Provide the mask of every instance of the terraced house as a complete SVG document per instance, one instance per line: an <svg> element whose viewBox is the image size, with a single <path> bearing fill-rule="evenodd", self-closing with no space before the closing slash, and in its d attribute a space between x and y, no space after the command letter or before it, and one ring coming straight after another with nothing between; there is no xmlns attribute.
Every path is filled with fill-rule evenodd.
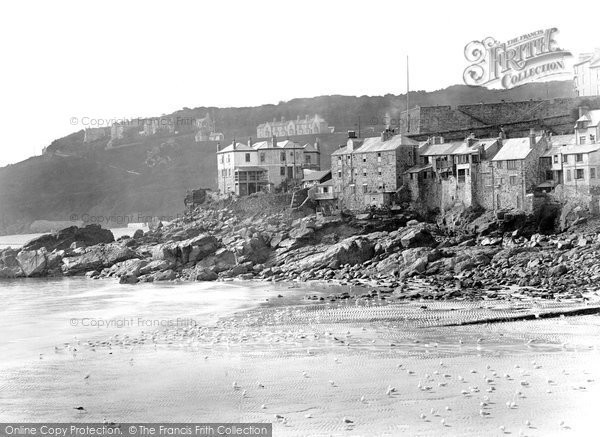
<svg viewBox="0 0 600 437"><path fill-rule="evenodd" d="M532 130L527 138L515 138L504 140L501 149L492 159L491 180L492 209L496 210L508 208L522 209L526 210L531 209L531 202L534 190L542 180L540 165L540 159L550 148L550 143L545 133L538 135Z"/></svg>
<svg viewBox="0 0 600 437"><path fill-rule="evenodd" d="M403 135L395 135L392 130L387 129L378 137L364 139L358 139L353 131L350 131L346 145L333 152L331 159L333 193L343 209L362 210L371 206L379 207L392 205L398 201L397 193L403 184L403 174L405 170L414 165L417 151L418 143Z"/></svg>
<svg viewBox="0 0 600 437"><path fill-rule="evenodd" d="M414 206L420 209L430 210L434 209L445 210L460 205L465 207L476 206L487 208L493 207L489 201L491 188L490 173L491 158L495 156L502 145L502 138L478 139L471 135L463 141L457 141L446 143L442 137L433 137L420 145L418 152L418 164L405 172L405 181L410 190L411 200Z"/></svg>

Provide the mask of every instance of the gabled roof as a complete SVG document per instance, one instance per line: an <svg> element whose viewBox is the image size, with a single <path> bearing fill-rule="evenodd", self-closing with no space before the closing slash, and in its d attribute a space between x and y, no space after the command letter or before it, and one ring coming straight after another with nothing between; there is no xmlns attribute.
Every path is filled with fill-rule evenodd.
<svg viewBox="0 0 600 437"><path fill-rule="evenodd" d="M329 174L331 174L331 170L324 170L320 171L313 171L305 175L302 181L308 182L309 181L318 181Z"/></svg>
<svg viewBox="0 0 600 437"><path fill-rule="evenodd" d="M484 152L485 151L489 150L493 145L497 143L498 138L493 138L489 139L482 139L474 141L469 147L468 143L469 142L465 140L460 146L453 150L450 154L455 155L463 155L468 154L475 153L479 152L483 147Z"/></svg>
<svg viewBox="0 0 600 437"><path fill-rule="evenodd" d="M589 127L594 127L599 125L600 121L600 110L589 110L591 111L586 111L586 113L576 121L579 122L577 123L585 121L589 122Z"/></svg>
<svg viewBox="0 0 600 437"><path fill-rule="evenodd" d="M310 143L306 143L303 147L304 151L307 152L317 152L319 151L314 145Z"/></svg>
<svg viewBox="0 0 600 437"><path fill-rule="evenodd" d="M426 145L420 153L423 156L435 156L450 155L464 143L462 142L453 142L438 144L432 144Z"/></svg>
<svg viewBox="0 0 600 437"><path fill-rule="evenodd" d="M334 183L335 182L331 179L329 179L329 180L319 184L316 186L332 186Z"/></svg>
<svg viewBox="0 0 600 437"><path fill-rule="evenodd" d="M365 153L372 152L389 151L397 149L399 146L406 145L417 146L419 143L403 135L396 135L383 142L381 137L374 137L365 139L362 145L356 149L355 148L355 153Z"/></svg>
<svg viewBox="0 0 600 437"><path fill-rule="evenodd" d="M285 148L300 148L302 147L298 144L290 140L284 140L282 141L277 141L277 143L276 147Z"/></svg>
<svg viewBox="0 0 600 437"><path fill-rule="evenodd" d="M526 158L532 150L529 136L521 138L515 138L504 140L502 147L492 160L492 161L515 160L521 160ZM536 142L539 141L540 137L536 137Z"/></svg>
<svg viewBox="0 0 600 437"><path fill-rule="evenodd" d="M346 150L348 149L347 146L341 146L333 152L332 153L331 155L333 156L340 155L348 154L354 152L351 150Z"/></svg>
<svg viewBox="0 0 600 437"><path fill-rule="evenodd" d="M217 153L233 152L233 151L237 152L240 151L254 151L254 149L246 144L242 143L236 143L236 147L235 150L234 150L233 145L234 144L231 144L224 148L218 151Z"/></svg>
<svg viewBox="0 0 600 437"><path fill-rule="evenodd" d="M575 136L574 134L571 134L567 135L553 135L549 140L551 145L554 146L562 146L564 145L575 144Z"/></svg>
<svg viewBox="0 0 600 437"><path fill-rule="evenodd" d="M567 145L560 148L560 153L565 154L570 154L591 153L600 150L600 143L594 143L590 144L584 144L576 145L578 144Z"/></svg>

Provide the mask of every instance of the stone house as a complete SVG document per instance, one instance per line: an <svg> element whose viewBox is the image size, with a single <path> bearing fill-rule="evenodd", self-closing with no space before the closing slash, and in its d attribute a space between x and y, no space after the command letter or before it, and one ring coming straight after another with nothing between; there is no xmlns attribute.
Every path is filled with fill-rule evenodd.
<svg viewBox="0 0 600 437"><path fill-rule="evenodd" d="M574 66L574 79L576 91L578 96L600 96L600 49L596 48L594 53L581 54Z"/></svg>
<svg viewBox="0 0 600 437"><path fill-rule="evenodd" d="M435 209L446 210L460 204L465 207L476 206L490 208L488 187L490 162L502 145L502 138L478 139L471 135L463 141L445 143L442 137L433 137L418 148L418 164L405 172L406 185L410 188L411 201L419 207L429 210Z"/></svg>
<svg viewBox="0 0 600 437"><path fill-rule="evenodd" d="M530 200L534 190L546 177L540 174L540 158L550 150L550 142L545 134L537 135L531 130L529 137L508 139L504 140L502 146L496 155L492 158L491 177L492 210L509 209L529 210L531 206Z"/></svg>
<svg viewBox="0 0 600 437"><path fill-rule="evenodd" d="M332 176L334 191L342 208L353 210L362 210L370 206L378 207L391 205L398 200L397 192L403 185L403 172L415 164L418 143L403 135L395 135L392 130L386 129L380 136L362 140L355 138L354 132L350 132L346 146L335 151L332 155Z"/></svg>

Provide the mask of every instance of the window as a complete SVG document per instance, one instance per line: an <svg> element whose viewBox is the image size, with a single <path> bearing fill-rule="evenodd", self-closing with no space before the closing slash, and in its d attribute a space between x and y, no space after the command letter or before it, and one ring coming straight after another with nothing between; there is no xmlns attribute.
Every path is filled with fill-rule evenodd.
<svg viewBox="0 0 600 437"><path fill-rule="evenodd" d="M519 168L517 166L518 161L516 160L507 160L507 169L515 169Z"/></svg>
<svg viewBox="0 0 600 437"><path fill-rule="evenodd" d="M381 153L377 153L377 160L379 164L381 161Z"/></svg>
<svg viewBox="0 0 600 437"><path fill-rule="evenodd" d="M589 136L590 138L590 142L593 143L594 143L596 139L594 134L590 134Z"/></svg>
<svg viewBox="0 0 600 437"><path fill-rule="evenodd" d="M590 167L590 177L591 179L595 179L596 177L596 168L592 167L591 169Z"/></svg>
<svg viewBox="0 0 600 437"><path fill-rule="evenodd" d="M583 154L579 153L580 154L576 154L576 162L582 162L583 160Z"/></svg>
<svg viewBox="0 0 600 437"><path fill-rule="evenodd" d="M567 181L571 181L571 170L567 170L566 173L566 179Z"/></svg>
<svg viewBox="0 0 600 437"><path fill-rule="evenodd" d="M342 163L341 162L342 158L341 156L338 156L338 162Z"/></svg>
<svg viewBox="0 0 600 437"><path fill-rule="evenodd" d="M546 180L553 180L553 174L552 170L546 170L545 175L546 173Z"/></svg>
<svg viewBox="0 0 600 437"><path fill-rule="evenodd" d="M517 177L515 176L511 176L510 175L509 180L510 185L517 185Z"/></svg>
<svg viewBox="0 0 600 437"><path fill-rule="evenodd" d="M281 162L285 162L286 161L286 157L285 152L280 152L280 160Z"/></svg>
<svg viewBox="0 0 600 437"><path fill-rule="evenodd" d="M308 164L312 163L311 162L311 155L305 155L305 162Z"/></svg>
<svg viewBox="0 0 600 437"><path fill-rule="evenodd" d="M363 184L363 193L367 193L368 191L368 186L367 184Z"/></svg>
<svg viewBox="0 0 600 437"><path fill-rule="evenodd" d="M246 163L250 162L250 153L246 153L245 156L245 162L248 162Z"/></svg>
<svg viewBox="0 0 600 437"><path fill-rule="evenodd" d="M558 155L554 155L553 158L553 163L558 163Z"/></svg>
<svg viewBox="0 0 600 437"><path fill-rule="evenodd" d="M428 172L426 171L424 172L423 173L423 179L427 179L428 175Z"/></svg>
<svg viewBox="0 0 600 437"><path fill-rule="evenodd" d="M363 154L362 156L363 162L366 162L367 160L366 154Z"/></svg>
<svg viewBox="0 0 600 437"><path fill-rule="evenodd" d="M263 162L265 162L266 156L265 158L265 154L266 153L262 152L260 154L260 160L261 164Z"/></svg>
<svg viewBox="0 0 600 437"><path fill-rule="evenodd" d="M502 176L500 179L500 185L504 185L505 184L505 180Z"/></svg>
<svg viewBox="0 0 600 437"><path fill-rule="evenodd" d="M342 170L338 171L338 178L341 178L342 176L342 172L340 171Z"/></svg>
<svg viewBox="0 0 600 437"><path fill-rule="evenodd" d="M584 169L576 169L576 171L575 178L579 180L582 179L584 179Z"/></svg>
<svg viewBox="0 0 600 437"><path fill-rule="evenodd" d="M292 157L294 157L294 153L292 150L290 153L290 157L294 158Z"/></svg>
<svg viewBox="0 0 600 437"><path fill-rule="evenodd" d="M382 174L382 170L380 166L378 169L378 175L381 176Z"/></svg>
<svg viewBox="0 0 600 437"><path fill-rule="evenodd" d="M223 163L223 155L221 155L220 158L220 162Z"/></svg>
<svg viewBox="0 0 600 437"><path fill-rule="evenodd" d="M230 160L230 156L228 153L227 158L228 159L226 159L229 164Z"/></svg>
<svg viewBox="0 0 600 437"><path fill-rule="evenodd" d="M497 164L497 169L501 169L503 168L502 163L502 161L498 161Z"/></svg>
<svg viewBox="0 0 600 437"><path fill-rule="evenodd" d="M488 187L490 187L492 184L492 178L488 176L486 177L485 177L484 181L484 185Z"/></svg>
<svg viewBox="0 0 600 437"><path fill-rule="evenodd" d="M363 169L362 173L363 171L363 176L365 177L367 176L367 172L366 168L363 168Z"/></svg>
<svg viewBox="0 0 600 437"><path fill-rule="evenodd" d="M354 194L356 193L356 189L355 185L350 185L351 193Z"/></svg>
<svg viewBox="0 0 600 437"><path fill-rule="evenodd" d="M566 155L562 155L562 162L564 163L568 163L568 155L564 154Z"/></svg>
<svg viewBox="0 0 600 437"><path fill-rule="evenodd" d="M580 136L579 139L580 140L579 143L581 144L585 144L586 142L586 137L584 136Z"/></svg>
<svg viewBox="0 0 600 437"><path fill-rule="evenodd" d="M285 176L286 174L286 168L284 167L280 167L280 174L281 176Z"/></svg>

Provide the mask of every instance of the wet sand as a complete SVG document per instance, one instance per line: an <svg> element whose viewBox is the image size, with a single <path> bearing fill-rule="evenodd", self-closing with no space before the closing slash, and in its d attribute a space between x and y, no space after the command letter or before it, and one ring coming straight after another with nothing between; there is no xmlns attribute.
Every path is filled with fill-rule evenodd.
<svg viewBox="0 0 600 437"><path fill-rule="evenodd" d="M301 300L307 289L289 289L272 287L266 305L237 312L213 324L137 334L124 344L113 341L112 347L82 345L76 353L63 349L4 369L0 378L0 417L4 420L103 421L211 421L274 422L274 435L310 436L319 435L351 436L396 435L597 435L594 413L600 400L600 317L593 315L448 327L448 321L468 321L525 312L540 313L568 305L558 304L417 302L402 304L351 305L346 303L317 305ZM85 412L72 409L83 405Z"/></svg>

